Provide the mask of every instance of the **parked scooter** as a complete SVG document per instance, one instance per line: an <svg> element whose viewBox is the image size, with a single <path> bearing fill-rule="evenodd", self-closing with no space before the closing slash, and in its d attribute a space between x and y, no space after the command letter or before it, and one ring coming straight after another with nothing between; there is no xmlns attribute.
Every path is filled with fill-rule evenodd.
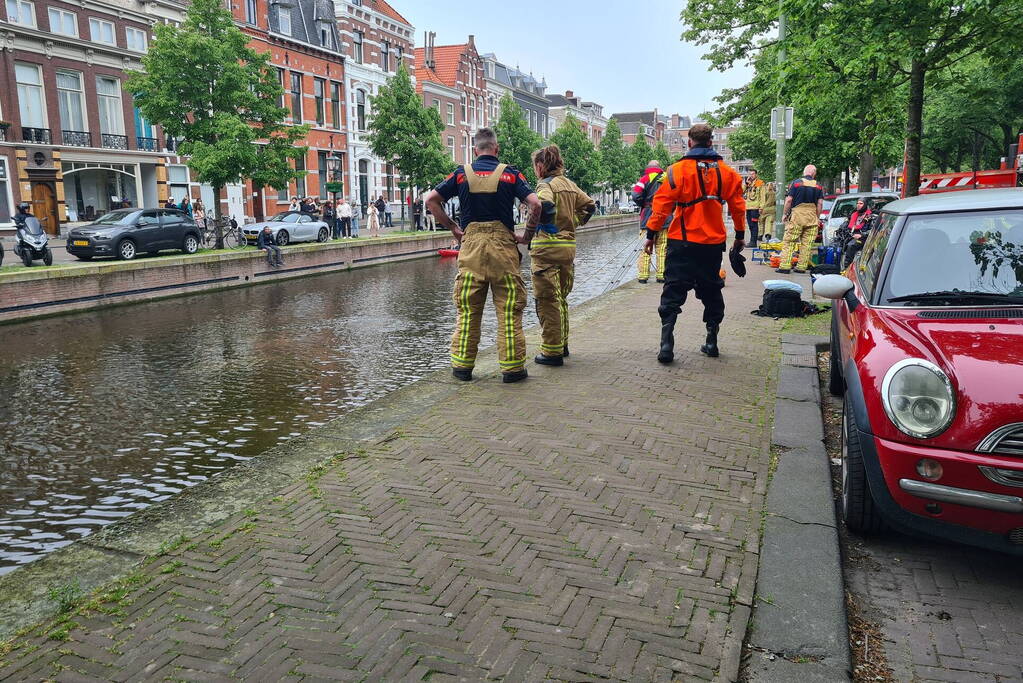
<svg viewBox="0 0 1023 683"><path fill-rule="evenodd" d="M53 254L48 245L48 237L43 231L41 225L36 217L29 215L18 223L15 244L13 248L15 254L19 256L26 267L31 267L34 260L42 259L45 265L50 266L53 262Z"/></svg>

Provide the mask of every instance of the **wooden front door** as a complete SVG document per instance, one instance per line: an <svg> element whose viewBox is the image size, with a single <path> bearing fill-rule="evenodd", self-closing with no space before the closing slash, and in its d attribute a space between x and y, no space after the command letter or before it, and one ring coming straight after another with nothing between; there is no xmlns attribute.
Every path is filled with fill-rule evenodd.
<svg viewBox="0 0 1023 683"><path fill-rule="evenodd" d="M59 224L56 198L53 186L47 183L32 183L32 213L39 221L44 231L51 235L59 235Z"/></svg>
<svg viewBox="0 0 1023 683"><path fill-rule="evenodd" d="M264 198L264 188L259 188L254 192L253 203L253 216L256 222L263 222L265 217Z"/></svg>

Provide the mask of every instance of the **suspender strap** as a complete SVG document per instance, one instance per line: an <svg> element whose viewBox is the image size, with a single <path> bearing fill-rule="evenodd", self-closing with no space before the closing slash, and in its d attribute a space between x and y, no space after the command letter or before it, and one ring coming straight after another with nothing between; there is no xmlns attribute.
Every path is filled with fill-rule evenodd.
<svg viewBox="0 0 1023 683"><path fill-rule="evenodd" d="M491 194L496 193L502 176L508 165L501 163L491 172L489 176L480 176L476 174L472 168L471 164L468 164L463 167L468 185L470 194Z"/></svg>

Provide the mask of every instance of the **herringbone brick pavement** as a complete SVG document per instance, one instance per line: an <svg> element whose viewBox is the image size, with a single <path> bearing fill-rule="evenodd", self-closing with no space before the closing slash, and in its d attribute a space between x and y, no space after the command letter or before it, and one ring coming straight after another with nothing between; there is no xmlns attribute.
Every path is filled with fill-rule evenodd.
<svg viewBox="0 0 1023 683"><path fill-rule="evenodd" d="M680 319L677 363L667 368L655 363L658 287L626 288L590 306L573 333L572 356L563 368L530 367L530 380L513 386L484 375L391 432L337 457L258 506L154 560L126 589L124 598L74 618L64 640L54 640L52 627L21 638L4 657L0 677L10 680L399 680L660 680L735 679L752 599L758 562L760 516L766 482L780 323L748 315L760 300L756 273L745 281L729 280L721 359L707 359L698 352L702 331L699 302L692 300Z"/></svg>

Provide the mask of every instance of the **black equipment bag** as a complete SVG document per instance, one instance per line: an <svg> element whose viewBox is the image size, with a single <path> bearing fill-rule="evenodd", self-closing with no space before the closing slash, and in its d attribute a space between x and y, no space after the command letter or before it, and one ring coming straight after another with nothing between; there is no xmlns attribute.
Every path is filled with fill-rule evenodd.
<svg viewBox="0 0 1023 683"><path fill-rule="evenodd" d="M800 293L789 289L765 289L762 303L759 309L750 312L763 317L779 318L786 317L802 317L823 311L812 304L802 301Z"/></svg>

